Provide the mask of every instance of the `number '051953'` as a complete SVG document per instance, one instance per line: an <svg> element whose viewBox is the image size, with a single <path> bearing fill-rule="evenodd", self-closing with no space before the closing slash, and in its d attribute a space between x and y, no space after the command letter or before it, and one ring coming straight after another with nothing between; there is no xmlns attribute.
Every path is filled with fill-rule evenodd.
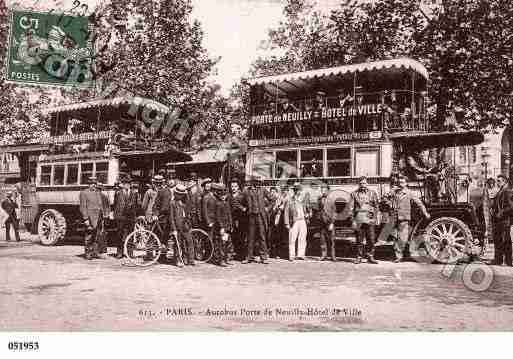
<svg viewBox="0 0 513 359"><path fill-rule="evenodd" d="M12 341L8 343L8 349L14 351L26 351L39 350L39 344L37 341L33 342L16 342Z"/></svg>

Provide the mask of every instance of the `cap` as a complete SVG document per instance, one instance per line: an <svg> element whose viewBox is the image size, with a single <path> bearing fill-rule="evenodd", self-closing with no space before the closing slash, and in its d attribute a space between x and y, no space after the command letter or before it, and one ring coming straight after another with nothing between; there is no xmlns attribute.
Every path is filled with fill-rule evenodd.
<svg viewBox="0 0 513 359"><path fill-rule="evenodd" d="M91 176L88 178L88 182L91 183L98 183L98 181L97 177L93 176Z"/></svg>
<svg viewBox="0 0 513 359"><path fill-rule="evenodd" d="M203 186L208 183L212 183L213 182L211 178L206 178L202 181L201 185Z"/></svg>
<svg viewBox="0 0 513 359"><path fill-rule="evenodd" d="M156 183L162 183L164 181L164 177L161 175L157 175L153 177L152 181Z"/></svg>
<svg viewBox="0 0 513 359"><path fill-rule="evenodd" d="M326 96L326 93L322 91L318 91L317 90L316 95L325 96Z"/></svg>
<svg viewBox="0 0 513 359"><path fill-rule="evenodd" d="M175 186L173 190L175 194L183 195L187 194L187 190L186 186L182 184L179 184Z"/></svg>
<svg viewBox="0 0 513 359"><path fill-rule="evenodd" d="M13 191L7 191L6 196L9 197L13 195Z"/></svg>
<svg viewBox="0 0 513 359"><path fill-rule="evenodd" d="M221 183L213 183L212 186L212 190L222 192L220 191L225 191L226 189L225 185Z"/></svg>

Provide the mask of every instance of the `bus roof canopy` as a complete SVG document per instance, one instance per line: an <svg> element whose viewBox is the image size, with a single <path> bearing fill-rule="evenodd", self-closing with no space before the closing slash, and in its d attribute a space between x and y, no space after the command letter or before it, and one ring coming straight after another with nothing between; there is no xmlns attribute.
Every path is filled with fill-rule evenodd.
<svg viewBox="0 0 513 359"><path fill-rule="evenodd" d="M398 59L386 60L347 65L321 69L270 76L252 78L247 81L250 85L263 85L270 92L275 92L277 89L282 92L295 92L301 89L307 90L310 86L307 83L312 80L317 80L318 84L331 85L339 79L345 77L351 80L356 73L387 73L394 74L407 72L417 74L424 83L428 81L428 71L421 63L415 60L407 58L400 58Z"/></svg>

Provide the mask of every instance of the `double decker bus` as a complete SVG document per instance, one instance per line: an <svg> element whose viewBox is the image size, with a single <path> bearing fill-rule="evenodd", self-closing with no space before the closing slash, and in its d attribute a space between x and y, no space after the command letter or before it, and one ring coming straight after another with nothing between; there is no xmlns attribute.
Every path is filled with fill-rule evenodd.
<svg viewBox="0 0 513 359"><path fill-rule="evenodd" d="M429 103L428 92L428 71L420 62L406 58L362 63L308 71L253 78L248 80L250 87L250 111L249 146L246 165L246 177L258 177L265 186L287 186L296 181L303 183L314 208L320 193L320 184L325 183L331 187L330 199L335 201L337 210L336 238L354 240L348 204L351 192L356 190L359 177L366 176L370 187L382 196L390 190L391 173L402 173L408 176L412 189L418 191L427 205L434 219L443 218L434 230L453 231L447 238L454 242L462 242L467 249L473 239L480 236L475 213L470 205L458 203L452 194L449 182L440 189L425 188L426 183L438 184L440 175L437 171L441 163L450 163L451 152L445 149L463 145L474 145L483 142L483 135L476 132L452 131L434 131L427 115ZM417 228L431 231L430 223L422 223ZM454 246L462 253L466 250L458 243ZM458 181L453 173L450 178ZM443 242L438 246L447 247ZM439 240L433 236L434 243Z"/></svg>

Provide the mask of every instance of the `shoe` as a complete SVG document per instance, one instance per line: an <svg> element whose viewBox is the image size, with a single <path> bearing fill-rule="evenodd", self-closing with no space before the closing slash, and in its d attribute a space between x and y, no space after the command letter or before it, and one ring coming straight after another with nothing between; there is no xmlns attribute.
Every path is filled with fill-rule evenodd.
<svg viewBox="0 0 513 359"><path fill-rule="evenodd" d="M235 264L230 261L225 261L225 264L229 266L231 266Z"/></svg>
<svg viewBox="0 0 513 359"><path fill-rule="evenodd" d="M227 267L227 265L223 262L221 262L217 264L218 266L223 267Z"/></svg>
<svg viewBox="0 0 513 359"><path fill-rule="evenodd" d="M122 259L123 257L123 253L119 253L119 251L116 255L116 259Z"/></svg>
<svg viewBox="0 0 513 359"><path fill-rule="evenodd" d="M362 263L362 259L361 257L357 257L355 261L354 260L354 264L360 264Z"/></svg>
<svg viewBox="0 0 513 359"><path fill-rule="evenodd" d="M177 261L176 266L182 268L180 267L184 267L184 263L180 262L178 262Z"/></svg>
<svg viewBox="0 0 513 359"><path fill-rule="evenodd" d="M288 261L293 262L294 262L294 258L289 258Z"/></svg>
<svg viewBox="0 0 513 359"><path fill-rule="evenodd" d="M90 254L86 254L85 257L86 260L92 260L93 258L94 257Z"/></svg>
<svg viewBox="0 0 513 359"><path fill-rule="evenodd" d="M98 256L97 254L97 258L102 259L104 260L108 258L106 254L99 254Z"/></svg>
<svg viewBox="0 0 513 359"><path fill-rule="evenodd" d="M296 260L306 260L302 257L296 257Z"/></svg>
<svg viewBox="0 0 513 359"><path fill-rule="evenodd" d="M322 261L326 261L329 259L325 256L322 256L322 258L321 256L319 260Z"/></svg>
<svg viewBox="0 0 513 359"><path fill-rule="evenodd" d="M397 258L392 262L394 263L398 263L402 262L402 258Z"/></svg>
<svg viewBox="0 0 513 359"><path fill-rule="evenodd" d="M367 261L368 263L373 264L380 264L372 257L374 256L368 256Z"/></svg>
<svg viewBox="0 0 513 359"><path fill-rule="evenodd" d="M260 261L261 264L269 264L269 262L264 258L263 257Z"/></svg>
<svg viewBox="0 0 513 359"><path fill-rule="evenodd" d="M336 257L331 257L331 261L336 262L337 261Z"/></svg>

